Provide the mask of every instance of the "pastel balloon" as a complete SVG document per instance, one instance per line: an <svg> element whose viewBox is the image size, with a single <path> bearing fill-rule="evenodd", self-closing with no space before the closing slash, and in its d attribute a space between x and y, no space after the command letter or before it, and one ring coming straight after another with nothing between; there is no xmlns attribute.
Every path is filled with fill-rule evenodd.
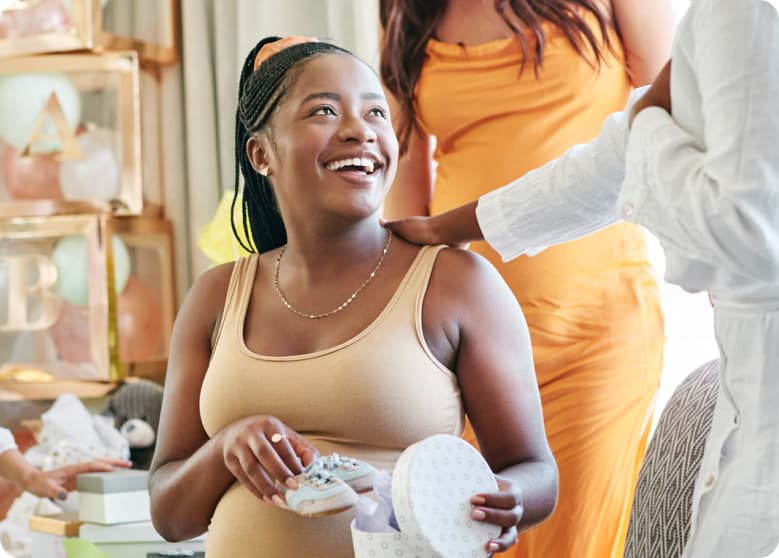
<svg viewBox="0 0 779 558"><path fill-rule="evenodd" d="M31 139L36 122L53 92L55 93L70 129L75 130L81 117L81 99L78 91L69 79L63 74L31 74L12 74L0 78L0 137L10 144L21 150L25 148ZM30 147L32 151L40 153L58 151L62 148L58 139L53 138L39 139ZM50 117L46 116L39 135L56 136L56 129Z"/></svg>
<svg viewBox="0 0 779 558"><path fill-rule="evenodd" d="M83 160L66 160L61 163L59 171L59 182L65 199L87 199L98 200L107 202L117 197L119 189L119 168L115 157L110 145L110 137L104 132L97 130L83 132L77 139L80 148L84 156Z"/></svg>
<svg viewBox="0 0 779 558"><path fill-rule="evenodd" d="M141 281L135 277L130 277L125 288L117 298L117 306L120 359L124 362L141 362L161 357L163 325L162 308L158 297Z"/></svg>
<svg viewBox="0 0 779 558"><path fill-rule="evenodd" d="M5 39L13 37L17 35L15 18L9 15L9 11L5 10L7 11L0 12L0 39Z"/></svg>
<svg viewBox="0 0 779 558"><path fill-rule="evenodd" d="M59 360L75 363L91 362L92 358L90 348L89 310L66 302L62 302L60 315L49 331L51 337L56 348Z"/></svg>
<svg viewBox="0 0 779 558"><path fill-rule="evenodd" d="M72 235L63 238L57 242L52 252L51 258L57 268L57 281L54 288L55 292L64 300L80 307L88 307L89 297L89 267L87 238L80 235ZM125 244L118 236L113 236L113 243L114 284L117 294L125 288L130 272L131 263L129 253Z"/></svg>
<svg viewBox="0 0 779 558"><path fill-rule="evenodd" d="M64 6L59 0L42 0L26 8L13 9L0 12L0 38L6 38L56 32L63 32L68 30L72 27L69 15Z"/></svg>
<svg viewBox="0 0 779 558"><path fill-rule="evenodd" d="M5 188L12 199L47 199L61 201L63 196L60 186L60 163L54 154L35 154L25 157L21 156L21 151L9 145L2 152L2 169Z"/></svg>

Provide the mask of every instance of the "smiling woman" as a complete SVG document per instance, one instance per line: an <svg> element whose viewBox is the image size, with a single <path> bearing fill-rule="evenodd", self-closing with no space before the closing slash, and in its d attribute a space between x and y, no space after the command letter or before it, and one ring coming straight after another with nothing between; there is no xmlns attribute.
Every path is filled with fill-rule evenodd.
<svg viewBox="0 0 779 558"><path fill-rule="evenodd" d="M245 184L241 191L237 175L234 204L241 204L243 219L232 227L255 254L205 272L187 295L174 328L155 458L150 477L152 516L157 530L170 541L189 538L208 530L208 557L308 556L352 557L349 525L352 501L321 468L335 459L317 460L317 455L347 454L365 466L391 469L405 447L434 434L461 434L467 412L490 468L499 479L497 492L472 496L472 519L500 526L500 536L485 542L485 551L503 551L517 541L517 533L546 519L554 507L557 493L557 470L545 437L527 329L520 307L496 271L478 255L454 249L416 246L394 236L379 224L379 212L395 175L399 148L379 79L367 64L334 45L295 38L262 40L247 56L240 81L235 140L237 166ZM299 514L303 501L312 509L348 509L337 515L309 518Z"/></svg>
<svg viewBox="0 0 779 558"><path fill-rule="evenodd" d="M264 174L262 181L279 185L274 191L280 214L284 217L288 234L298 229L292 222L309 221L313 218L329 219L348 209L343 204L353 206L353 217L363 217L373 214L381 203L390 185L386 177L395 170L397 143L390 121L386 101L373 71L361 61L334 50L339 55L321 56L307 63L304 71L292 76L287 94L280 93L278 98L283 100L273 111L272 123L247 119L251 128L247 142L247 161L255 171ZM341 75L344 81L327 90L320 89L333 75ZM261 240L270 249L283 240L279 237ZM312 48L323 43L303 43L300 48ZM375 245L378 236L386 236L377 228L373 236ZM370 170L362 163L369 160ZM250 171L244 168L244 176Z"/></svg>

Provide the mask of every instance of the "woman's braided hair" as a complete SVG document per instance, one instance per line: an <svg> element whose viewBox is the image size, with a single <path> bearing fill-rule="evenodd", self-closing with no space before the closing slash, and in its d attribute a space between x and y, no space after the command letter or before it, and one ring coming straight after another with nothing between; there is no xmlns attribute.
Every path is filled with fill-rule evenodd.
<svg viewBox="0 0 779 558"><path fill-rule="evenodd" d="M350 52L334 45L322 42L309 42L293 45L269 57L254 71L254 64L258 51L265 45L281 39L275 36L263 39L250 51L244 62L240 77L235 127L235 151L236 161L235 190L231 207L231 224L233 232L241 247L250 252L264 252L286 244L286 230L277 206L276 198L270 180L256 172L252 166L246 151L247 142L250 137L266 127L271 116L294 82L302 67L301 63L318 54L326 53L351 54ZM237 230L234 212L240 193L240 173L244 180L242 202L242 221L245 241Z"/></svg>

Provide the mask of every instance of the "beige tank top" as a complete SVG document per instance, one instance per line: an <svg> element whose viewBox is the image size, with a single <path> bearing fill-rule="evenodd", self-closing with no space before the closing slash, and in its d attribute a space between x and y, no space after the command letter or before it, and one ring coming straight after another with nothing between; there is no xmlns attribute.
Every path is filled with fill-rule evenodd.
<svg viewBox="0 0 779 558"><path fill-rule="evenodd" d="M388 304L373 322L354 337L334 347L314 353L290 356L265 356L252 353L243 341L244 319L260 256L254 255L236 261L228 289L224 313L216 335L215 345L200 395L200 416L209 437L228 425L250 415L271 414L309 439L323 455L334 452L369 462L380 469L391 470L400 453L411 444L436 433L462 434L464 413L457 378L432 355L423 337L421 315L422 303L436 257L441 247L422 247ZM261 502L237 481L219 501L208 531L207 558L324 556L337 558L353 556L349 527L353 514L349 512L322 518L306 518Z"/></svg>

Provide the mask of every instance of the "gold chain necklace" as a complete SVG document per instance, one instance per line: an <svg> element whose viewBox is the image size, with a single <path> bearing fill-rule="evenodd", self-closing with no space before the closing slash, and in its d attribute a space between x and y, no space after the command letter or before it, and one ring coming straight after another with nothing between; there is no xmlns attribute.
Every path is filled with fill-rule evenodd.
<svg viewBox="0 0 779 558"><path fill-rule="evenodd" d="M388 229L388 235L379 260L368 277L341 305L330 311L319 314L311 314L300 311L293 307L286 298L281 289L279 283L279 276L280 262L286 250L286 245L282 247L276 259L275 265L274 286L275 289L285 307L299 316L310 319L318 319L325 318L344 310L373 279L376 275L383 262L391 244L392 232Z"/></svg>

